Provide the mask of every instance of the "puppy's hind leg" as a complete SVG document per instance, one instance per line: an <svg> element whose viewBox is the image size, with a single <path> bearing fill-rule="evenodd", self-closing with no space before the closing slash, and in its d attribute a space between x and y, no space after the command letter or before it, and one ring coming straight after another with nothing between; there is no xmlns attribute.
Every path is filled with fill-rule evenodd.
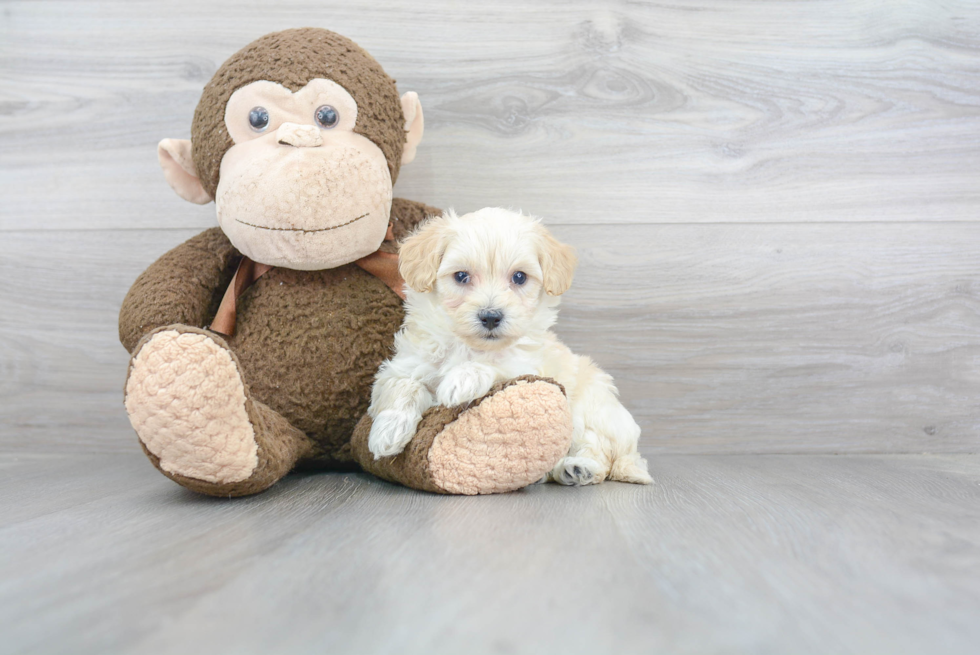
<svg viewBox="0 0 980 655"><path fill-rule="evenodd" d="M550 475L554 481L567 486L580 486L603 483L609 473L609 457L601 450L601 438L592 430L578 425L574 435L568 455L558 462Z"/></svg>
<svg viewBox="0 0 980 655"><path fill-rule="evenodd" d="M618 481L637 484L651 484L653 480L648 471L646 461L639 453L634 451L633 453L619 457L614 462L609 475L610 480Z"/></svg>
<svg viewBox="0 0 980 655"><path fill-rule="evenodd" d="M582 486L601 483L605 478L603 467L596 460L586 457L569 457L562 458L551 472L550 477L554 481L567 486Z"/></svg>
<svg viewBox="0 0 980 655"><path fill-rule="evenodd" d="M611 377L600 369L588 357L581 357L580 361L578 394L573 405L574 420L582 425L581 439L574 439L570 455L582 456L587 453L603 466L603 478L618 481L642 484L650 484L652 480L647 471L646 461L639 455L637 448L641 430L630 413L618 400L618 393Z"/></svg>
<svg viewBox="0 0 980 655"><path fill-rule="evenodd" d="M610 480L638 484L650 484L654 481L648 472L646 460L638 453L638 444L640 433L640 429L630 413L616 399L615 406L610 408L606 421L610 436L609 441L612 452L612 462L608 476Z"/></svg>

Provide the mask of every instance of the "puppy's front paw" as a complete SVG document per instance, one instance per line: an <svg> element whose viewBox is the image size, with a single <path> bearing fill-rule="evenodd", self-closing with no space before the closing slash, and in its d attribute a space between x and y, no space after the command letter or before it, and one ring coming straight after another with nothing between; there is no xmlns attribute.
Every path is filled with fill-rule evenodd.
<svg viewBox="0 0 980 655"><path fill-rule="evenodd" d="M415 434L420 417L406 411L398 410L386 410L379 413L373 421L367 447L376 459L397 455L403 451L405 447Z"/></svg>
<svg viewBox="0 0 980 655"><path fill-rule="evenodd" d="M601 465L591 458L579 457L564 457L556 466L551 475L554 480L561 484L571 486L582 486L590 484L597 484L603 481Z"/></svg>
<svg viewBox="0 0 980 655"><path fill-rule="evenodd" d="M489 392L495 380L493 371L483 367L462 365L449 372L443 379L437 388L436 395L438 402L443 406L452 407L473 401Z"/></svg>

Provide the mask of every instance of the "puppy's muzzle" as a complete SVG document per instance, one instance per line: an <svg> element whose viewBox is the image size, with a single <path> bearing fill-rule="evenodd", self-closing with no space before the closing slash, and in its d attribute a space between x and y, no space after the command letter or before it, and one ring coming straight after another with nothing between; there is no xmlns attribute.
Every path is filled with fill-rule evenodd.
<svg viewBox="0 0 980 655"><path fill-rule="evenodd" d="M500 310L485 309L478 312L477 317L484 328L490 331L494 330L503 322L504 315Z"/></svg>

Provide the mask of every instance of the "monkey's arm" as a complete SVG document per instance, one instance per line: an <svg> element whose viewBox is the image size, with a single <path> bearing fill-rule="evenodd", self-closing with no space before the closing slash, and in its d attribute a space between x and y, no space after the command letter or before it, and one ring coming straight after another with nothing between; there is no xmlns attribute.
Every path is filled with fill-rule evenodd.
<svg viewBox="0 0 980 655"><path fill-rule="evenodd" d="M413 232L420 222L431 216L442 216L442 210L422 203L400 198L392 198L391 219L392 231L395 238L395 242L399 242ZM382 250L386 250L390 243L386 241L382 246Z"/></svg>
<svg viewBox="0 0 980 655"><path fill-rule="evenodd" d="M192 238L163 255L138 277L124 299L119 316L119 337L124 347L131 353L143 336L157 327L178 324L204 328L214 315L241 257L219 228L212 228Z"/></svg>

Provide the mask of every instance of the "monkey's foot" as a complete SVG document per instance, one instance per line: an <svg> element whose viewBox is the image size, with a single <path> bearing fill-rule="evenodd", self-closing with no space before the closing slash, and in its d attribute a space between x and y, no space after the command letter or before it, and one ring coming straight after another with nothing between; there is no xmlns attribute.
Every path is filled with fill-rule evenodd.
<svg viewBox="0 0 980 655"><path fill-rule="evenodd" d="M513 491L535 483L542 479L568 451L572 432L571 414L562 388L550 379L525 376L497 385L485 396L466 407L437 407L426 412L413 439L400 455L375 460L366 447L372 419L366 415L355 429L352 445L355 458L365 470L385 479L411 487L439 493L475 495Z"/></svg>
<svg viewBox="0 0 980 655"><path fill-rule="evenodd" d="M148 334L134 351L125 388L125 405L131 422L149 458L163 473L183 486L211 495L234 496L250 494L265 489L288 472L307 444L305 436L269 408L250 399L237 359L220 337L199 329L182 326L170 326Z"/></svg>

